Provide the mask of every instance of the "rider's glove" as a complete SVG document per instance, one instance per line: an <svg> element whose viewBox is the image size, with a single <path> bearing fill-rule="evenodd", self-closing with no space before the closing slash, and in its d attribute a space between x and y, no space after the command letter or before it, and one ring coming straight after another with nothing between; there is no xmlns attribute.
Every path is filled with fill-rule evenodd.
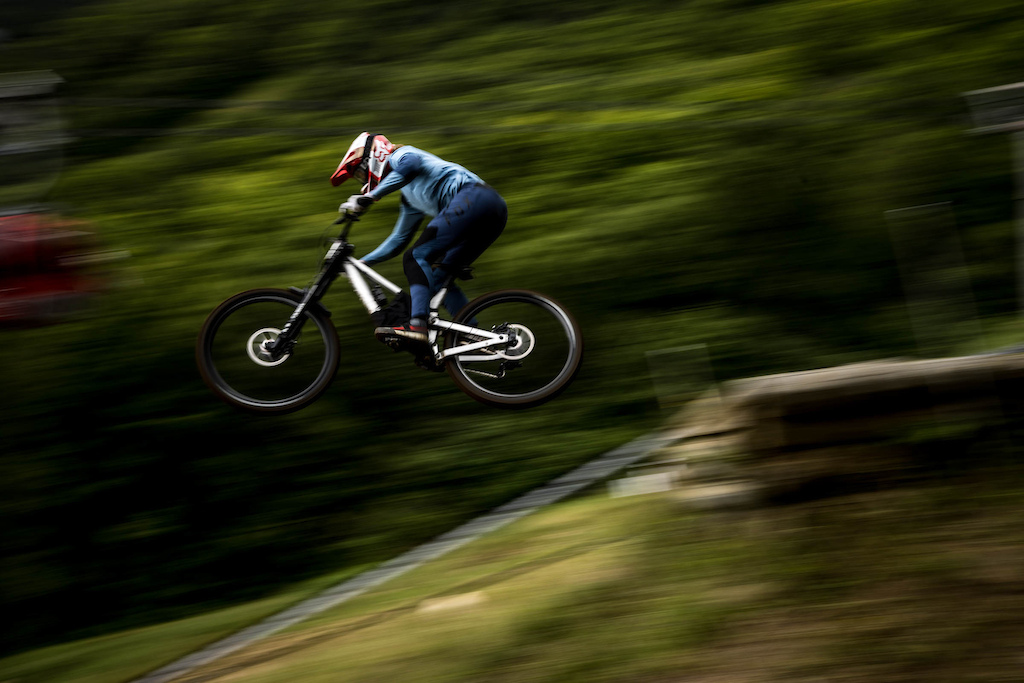
<svg viewBox="0 0 1024 683"><path fill-rule="evenodd" d="M366 211L375 201L374 198L368 195L351 195L348 200L340 205L339 212L355 215L359 215Z"/></svg>

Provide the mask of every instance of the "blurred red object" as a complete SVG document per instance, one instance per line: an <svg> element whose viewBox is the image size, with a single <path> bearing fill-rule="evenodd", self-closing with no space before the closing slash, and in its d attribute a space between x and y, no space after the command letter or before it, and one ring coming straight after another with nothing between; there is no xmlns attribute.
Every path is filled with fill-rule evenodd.
<svg viewBox="0 0 1024 683"><path fill-rule="evenodd" d="M84 223L39 210L16 210L5 212L0 209L0 325L23 324L35 325L59 322L82 307L88 298L99 290L98 280L88 272L89 254L94 251L94 236Z"/></svg>

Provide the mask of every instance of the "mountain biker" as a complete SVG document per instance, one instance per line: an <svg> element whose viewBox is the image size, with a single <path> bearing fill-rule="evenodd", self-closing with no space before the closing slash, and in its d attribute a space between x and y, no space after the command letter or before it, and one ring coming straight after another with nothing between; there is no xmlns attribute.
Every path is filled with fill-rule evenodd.
<svg viewBox="0 0 1024 683"><path fill-rule="evenodd" d="M502 197L476 175L463 167L411 146L393 144L382 135L363 132L354 140L331 178L332 185L337 186L352 176L364 184L360 194L351 195L338 210L358 216L383 197L397 190L401 191L400 213L391 234L374 250L361 259L369 266L391 259L408 246L425 217L432 216L419 238L403 257L404 271L410 285L411 319L406 324L376 328L375 334L379 340L396 337L423 344L428 341L427 325L429 301L448 275L472 263L503 232L507 219L507 206ZM445 309L454 314L468 302L464 293L453 283L444 302Z"/></svg>

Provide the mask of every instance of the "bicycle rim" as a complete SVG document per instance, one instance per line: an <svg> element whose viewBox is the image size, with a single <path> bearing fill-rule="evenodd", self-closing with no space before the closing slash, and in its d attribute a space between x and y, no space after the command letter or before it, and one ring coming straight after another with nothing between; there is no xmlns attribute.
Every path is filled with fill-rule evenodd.
<svg viewBox="0 0 1024 683"><path fill-rule="evenodd" d="M297 296L283 290L254 290L231 297L211 313L201 332L197 348L197 358L204 380L215 393L233 405L253 412L268 413L283 413L301 408L319 397L332 381L338 364L338 339L333 325L315 309L308 309L304 314L302 328L294 348L284 357L274 359L261 350L263 342L274 341L300 301Z"/></svg>
<svg viewBox="0 0 1024 683"><path fill-rule="evenodd" d="M459 322L509 335L511 340L508 344L452 357L448 364L449 373L459 387L474 398L486 404L504 407L527 407L537 405L553 398L568 386L579 369L583 348L582 339L578 326L569 313L555 301L542 295L524 290L509 290L485 295L467 305L458 315ZM476 342L481 338L465 333L451 332L446 339L446 348L452 348Z"/></svg>

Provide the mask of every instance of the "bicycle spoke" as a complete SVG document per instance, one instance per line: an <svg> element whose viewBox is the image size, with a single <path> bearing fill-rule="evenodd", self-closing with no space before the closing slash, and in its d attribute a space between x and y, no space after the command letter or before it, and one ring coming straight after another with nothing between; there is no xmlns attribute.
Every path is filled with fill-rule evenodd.
<svg viewBox="0 0 1024 683"><path fill-rule="evenodd" d="M275 358L268 347L277 342L282 329L298 303L293 295L279 290L257 290L231 299L212 313L201 335L199 347L200 368L208 385L223 398L241 407L261 412L284 412L304 405L321 393L331 381L337 364L337 337L329 322L314 314L306 314L301 332L293 344L284 354Z"/></svg>
<svg viewBox="0 0 1024 683"><path fill-rule="evenodd" d="M507 341L453 355L449 362L452 375L461 388L480 400L498 405L528 405L543 401L560 391L574 376L583 349L576 324L562 309L546 298L530 292L510 291L485 296L470 305L468 312L463 313L463 320L475 319L477 328L507 337ZM482 341L481 334L452 332L447 338L448 349Z"/></svg>

